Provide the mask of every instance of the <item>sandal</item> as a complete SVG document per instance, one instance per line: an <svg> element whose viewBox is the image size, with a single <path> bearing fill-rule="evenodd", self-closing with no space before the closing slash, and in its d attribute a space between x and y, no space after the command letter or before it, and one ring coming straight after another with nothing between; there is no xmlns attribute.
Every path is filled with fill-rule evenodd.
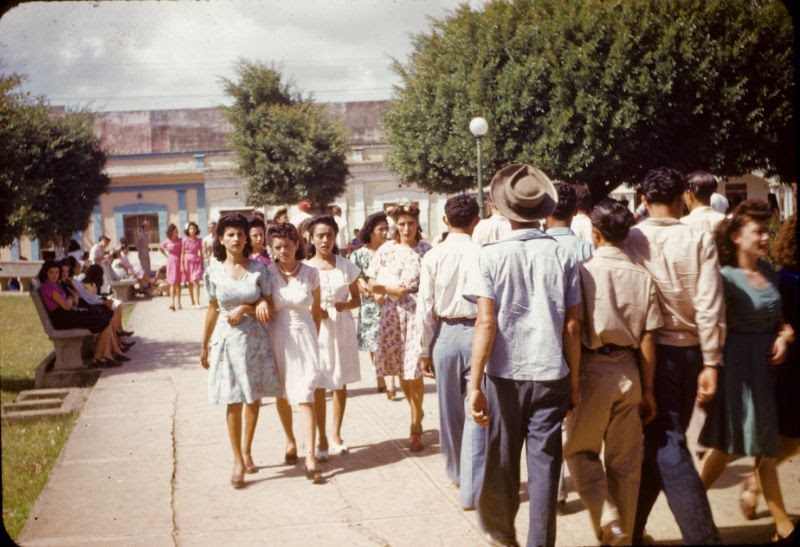
<svg viewBox="0 0 800 547"><path fill-rule="evenodd" d="M747 488L747 481L743 481L741 485L738 501L740 512L745 520L754 520L756 517L756 509L758 504L759 496L758 492L753 492Z"/></svg>
<svg viewBox="0 0 800 547"><path fill-rule="evenodd" d="M310 470L305 463L303 467L305 475L308 480L311 480L313 484L322 484L323 480L322 475L320 469L316 467Z"/></svg>
<svg viewBox="0 0 800 547"><path fill-rule="evenodd" d="M233 474L235 475L232 475L230 480L232 488L237 489L241 488L245 485L244 474L238 475Z"/></svg>
<svg viewBox="0 0 800 547"><path fill-rule="evenodd" d="M422 434L411 434L409 440L409 450L412 452L418 452L423 450L424 446L422 442Z"/></svg>
<svg viewBox="0 0 800 547"><path fill-rule="evenodd" d="M298 459L296 451L293 453L287 452L286 451L284 460L286 464L287 465L294 465L297 463L297 459Z"/></svg>

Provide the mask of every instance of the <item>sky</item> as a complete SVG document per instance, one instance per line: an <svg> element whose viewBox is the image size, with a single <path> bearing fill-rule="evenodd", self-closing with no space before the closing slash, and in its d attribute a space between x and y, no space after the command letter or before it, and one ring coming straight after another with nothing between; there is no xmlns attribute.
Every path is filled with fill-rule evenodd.
<svg viewBox="0 0 800 547"><path fill-rule="evenodd" d="M485 0L224 0L194 1L168 1L28 2L6 11L0 20L0 74L26 74L23 90L48 97L50 104L89 108L99 111L210 107L228 103L218 78L234 78L233 65L238 58L279 63L304 94L311 92L317 102L329 102L389 99L399 79L391 70L391 58L404 61L412 50L411 36L429 30L431 17L441 19L465 2L478 9Z"/></svg>

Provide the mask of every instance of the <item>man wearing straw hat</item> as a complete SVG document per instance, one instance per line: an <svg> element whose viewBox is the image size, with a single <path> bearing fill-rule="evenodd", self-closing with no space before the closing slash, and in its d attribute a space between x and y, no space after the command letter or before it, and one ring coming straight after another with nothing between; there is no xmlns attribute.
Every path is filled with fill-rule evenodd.
<svg viewBox="0 0 800 547"><path fill-rule="evenodd" d="M492 542L501 545L516 545L514 519L519 507L520 453L525 443L530 503L528 545L554 545L557 489L562 458L561 425L567 410L578 405L578 371L580 356L580 291L578 267L572 253L538 228L538 221L548 216L557 204L557 193L550 179L536 167L513 163L501 169L491 181L491 197L501 214L511 221L512 233L506 237L482 247L479 257L481 276L464 294L467 299L477 301L478 308L471 359L470 402L472 415L477 422L488 427L484 484L478 505L479 521Z"/></svg>

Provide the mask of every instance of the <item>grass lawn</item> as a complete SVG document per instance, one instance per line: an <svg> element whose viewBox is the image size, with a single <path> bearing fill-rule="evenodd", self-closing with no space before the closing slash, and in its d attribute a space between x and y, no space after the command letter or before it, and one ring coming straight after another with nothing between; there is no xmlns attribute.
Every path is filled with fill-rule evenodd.
<svg viewBox="0 0 800 547"><path fill-rule="evenodd" d="M0 426L2 433L2 491L3 521L7 531L13 539L17 538L63 446L71 432L77 416L43 418L33 421L11 422L3 420ZM31 299L26 295L0 295L0 399L3 403L12 401L20 391L35 388L35 368L53 349L52 344L43 331ZM129 306L122 317L126 320L133 306Z"/></svg>

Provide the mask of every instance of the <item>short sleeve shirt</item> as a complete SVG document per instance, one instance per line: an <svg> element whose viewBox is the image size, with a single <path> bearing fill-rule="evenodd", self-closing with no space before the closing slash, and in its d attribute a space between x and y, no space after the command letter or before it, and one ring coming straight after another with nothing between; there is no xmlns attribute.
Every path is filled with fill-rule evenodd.
<svg viewBox="0 0 800 547"><path fill-rule="evenodd" d="M579 304L581 300L578 268L573 253L538 229L515 230L508 237L482 247L479 256L480 276L475 276L463 296L472 302L481 297L495 300L496 332L486 369L486 374L507 379L529 381L553 381L567 376L568 368L563 352L562 340L566 309Z"/></svg>
<svg viewBox="0 0 800 547"><path fill-rule="evenodd" d="M581 315L582 325L582 344L591 349L596 349L605 344L611 344L638 348L644 331L654 331L664 324L654 282L649 274L643 267L636 265L620 248L603 246L595 250L593 258L582 264L580 268L580 278L582 297Z"/></svg>

